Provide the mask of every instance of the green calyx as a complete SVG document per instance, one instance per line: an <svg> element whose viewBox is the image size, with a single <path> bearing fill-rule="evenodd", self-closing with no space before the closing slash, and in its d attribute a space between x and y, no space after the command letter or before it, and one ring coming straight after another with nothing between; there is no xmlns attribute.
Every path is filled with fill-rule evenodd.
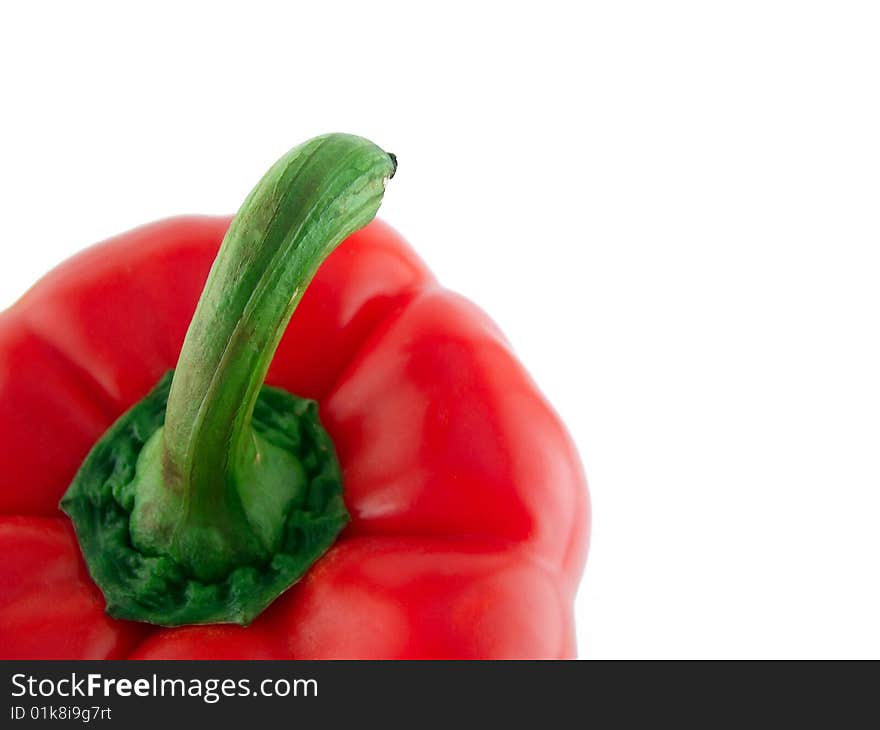
<svg viewBox="0 0 880 730"><path fill-rule="evenodd" d="M263 609L301 577L329 547L349 519L341 495L341 476L332 443L318 420L316 404L275 388L263 387L253 413L252 425L256 438L299 463L304 473L293 486L295 495L286 508L274 552L266 558L236 565L214 581L199 581L182 561L160 550L146 550L134 542L133 511L140 497L139 484L156 467L150 446L160 442L173 372L168 372L149 394L114 423L89 453L62 502L62 508L72 519L91 575L104 593L108 613L117 618L142 621L165 626L211 623L250 623ZM257 486L278 486L261 482Z"/></svg>
<svg viewBox="0 0 880 730"><path fill-rule="evenodd" d="M270 169L246 200L227 232L187 333L177 367L109 429L88 455L60 504L72 519L92 577L103 590L111 616L165 625L224 622L247 624L294 582L331 546L349 518L342 499L342 481L332 442L319 423L316 404L263 384L270 362L292 314L319 265L341 241L375 217L387 182L396 169L396 159L365 139L335 133L316 138L290 151Z"/></svg>

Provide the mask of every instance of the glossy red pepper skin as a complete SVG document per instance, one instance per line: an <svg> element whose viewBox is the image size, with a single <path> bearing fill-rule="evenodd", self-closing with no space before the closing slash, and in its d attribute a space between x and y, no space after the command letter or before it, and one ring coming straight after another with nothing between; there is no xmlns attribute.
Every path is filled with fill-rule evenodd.
<svg viewBox="0 0 880 730"><path fill-rule="evenodd" d="M586 485L578 457L568 435L493 323L471 303L440 287L403 239L379 220L348 238L324 263L298 306L270 368L267 383L319 401L322 419L338 450L351 522L329 552L293 587L247 628L225 625L166 628L115 620L105 614L103 598L88 574L68 519L57 509L58 502L90 447L123 411L139 400L175 362L200 293L229 222L228 218L178 218L151 224L92 247L53 270L0 318L0 579L0 658L568 658L575 654L572 603L586 553L589 523Z"/></svg>

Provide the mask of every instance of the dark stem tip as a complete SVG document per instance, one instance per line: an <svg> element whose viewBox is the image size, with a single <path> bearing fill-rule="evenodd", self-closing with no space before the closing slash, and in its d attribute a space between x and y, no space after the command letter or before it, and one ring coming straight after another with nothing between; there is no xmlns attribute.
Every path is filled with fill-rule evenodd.
<svg viewBox="0 0 880 730"><path fill-rule="evenodd" d="M398 163L397 156L393 153L388 152L388 155L391 160L392 164L392 170L390 176L389 174L389 179L392 179L396 173L398 167Z"/></svg>

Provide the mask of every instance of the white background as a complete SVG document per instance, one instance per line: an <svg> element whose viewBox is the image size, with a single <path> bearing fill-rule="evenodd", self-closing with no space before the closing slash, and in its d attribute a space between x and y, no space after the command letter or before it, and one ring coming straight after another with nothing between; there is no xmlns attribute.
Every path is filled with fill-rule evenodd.
<svg viewBox="0 0 880 730"><path fill-rule="evenodd" d="M576 604L581 657L880 657L880 494L880 287L880 17L872 2L559 2L536 3L146 3L24 3L0 9L0 195L3 223L0 306L9 305L43 272L83 246L143 222L180 212L231 213L267 166L292 145L324 131L354 131L397 153L401 164L380 214L405 234L445 283L473 298L495 317L569 426L584 458L595 508L592 550Z"/></svg>

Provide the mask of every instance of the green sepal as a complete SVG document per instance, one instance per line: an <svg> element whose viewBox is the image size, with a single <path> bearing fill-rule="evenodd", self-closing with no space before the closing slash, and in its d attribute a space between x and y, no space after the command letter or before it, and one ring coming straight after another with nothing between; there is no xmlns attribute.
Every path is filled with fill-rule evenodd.
<svg viewBox="0 0 880 730"><path fill-rule="evenodd" d="M214 623L249 624L274 600L303 576L311 565L328 550L349 519L342 495L342 477L331 439L320 424L316 403L274 387L262 386L253 414L253 431L268 442L291 453L301 463L307 479L288 510L279 549L265 562L237 567L216 583L195 581L172 557L144 554L132 545L130 519L134 501L131 489L139 456L148 439L163 426L173 371L168 372L145 398L120 417L92 448L61 501L61 509L71 517L89 572L105 596L108 613L115 618L140 621L166 626Z"/></svg>

